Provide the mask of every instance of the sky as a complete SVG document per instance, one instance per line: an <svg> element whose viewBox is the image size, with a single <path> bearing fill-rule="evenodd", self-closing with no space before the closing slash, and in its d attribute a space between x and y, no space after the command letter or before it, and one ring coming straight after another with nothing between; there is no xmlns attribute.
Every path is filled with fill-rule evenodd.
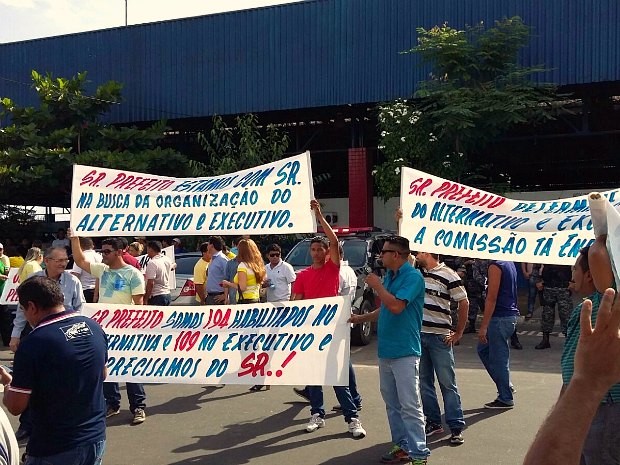
<svg viewBox="0 0 620 465"><path fill-rule="evenodd" d="M125 6L127 1L128 25L138 24L173 19L288 3L301 0L91 0L0 0L0 43L5 43L86 31L122 26L125 24Z"/></svg>

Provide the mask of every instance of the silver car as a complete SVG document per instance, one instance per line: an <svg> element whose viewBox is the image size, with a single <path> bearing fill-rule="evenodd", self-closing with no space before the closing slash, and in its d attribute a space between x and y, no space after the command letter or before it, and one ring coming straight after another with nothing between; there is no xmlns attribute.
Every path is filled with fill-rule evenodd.
<svg viewBox="0 0 620 465"><path fill-rule="evenodd" d="M171 291L171 305L181 305L185 306L192 305L197 305L195 288L193 279L194 277L194 267L197 262L203 255L199 252L188 252L175 255L176 269L176 289Z"/></svg>

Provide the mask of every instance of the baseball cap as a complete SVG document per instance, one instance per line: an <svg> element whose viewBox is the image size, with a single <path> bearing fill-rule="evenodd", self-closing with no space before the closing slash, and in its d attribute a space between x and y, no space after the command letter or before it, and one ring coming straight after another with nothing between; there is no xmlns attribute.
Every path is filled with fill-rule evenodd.
<svg viewBox="0 0 620 465"><path fill-rule="evenodd" d="M173 237L172 242L176 242L180 244L181 242L182 241L178 238L174 238Z"/></svg>
<svg viewBox="0 0 620 465"><path fill-rule="evenodd" d="M0 243L0 249L3 249L3 245L4 244Z"/></svg>

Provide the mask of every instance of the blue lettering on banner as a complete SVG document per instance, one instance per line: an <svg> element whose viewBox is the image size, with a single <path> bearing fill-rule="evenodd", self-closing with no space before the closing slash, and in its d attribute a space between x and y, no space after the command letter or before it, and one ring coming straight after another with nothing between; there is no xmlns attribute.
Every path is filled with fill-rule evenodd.
<svg viewBox="0 0 620 465"><path fill-rule="evenodd" d="M291 214L289 210L258 210L260 211L238 212L215 212L209 226L209 231L220 230L258 229L273 228L275 227L282 228L288 224L289 227L293 226L289 222Z"/></svg>
<svg viewBox="0 0 620 465"><path fill-rule="evenodd" d="M81 193L80 197L76 206L76 208L90 208L92 203L93 198L93 194L91 193Z"/></svg>
<svg viewBox="0 0 620 465"><path fill-rule="evenodd" d="M164 357L153 358L141 357L116 357L112 356L108 360L107 364L109 376L124 376L129 375L133 377L176 377L192 378L195 376L200 364L201 359L176 357L172 358Z"/></svg>
<svg viewBox="0 0 620 465"><path fill-rule="evenodd" d="M435 234L434 241L434 245L463 250L483 252L484 251L493 254L499 253L510 254L523 254L527 248L527 240L523 237L517 238L515 233L511 232L508 237L500 236L490 236L486 233L480 234L476 232L462 231L456 231L441 229Z"/></svg>
<svg viewBox="0 0 620 465"><path fill-rule="evenodd" d="M297 180L296 176L300 170L301 165L299 161L289 161L282 167L278 170L277 174L278 180L273 184L277 186L286 181L286 185L294 185L301 184Z"/></svg>

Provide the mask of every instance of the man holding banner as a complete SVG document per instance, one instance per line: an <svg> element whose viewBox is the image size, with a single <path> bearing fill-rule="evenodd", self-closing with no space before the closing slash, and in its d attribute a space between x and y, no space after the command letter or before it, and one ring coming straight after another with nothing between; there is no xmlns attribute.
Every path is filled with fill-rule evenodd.
<svg viewBox="0 0 620 465"><path fill-rule="evenodd" d="M320 205L317 200L312 200L310 205L322 227L327 237L317 236L311 240L310 253L313 261L312 265L299 273L294 283L291 300L312 299L337 296L339 288L339 274L341 259L337 237L321 212ZM339 402L350 433L356 438L364 438L366 433L359 418L358 410L355 404L348 386L334 386L334 391ZM325 414L323 398L323 390L321 386L307 386L304 391L307 392L311 405L311 418L306 427L306 432L313 432L325 426Z"/></svg>
<svg viewBox="0 0 620 465"><path fill-rule="evenodd" d="M103 263L91 263L86 260L80 245L79 238L73 235L69 229L75 263L85 271L100 279L99 303L142 305L145 291L145 285L142 273L132 266L125 263L123 259L123 243L118 239L105 239L102 243L102 249ZM133 418L132 424L136 425L145 422L146 395L142 384L126 382L127 393ZM119 413L121 396L118 383L104 383L104 394L107 405L106 418Z"/></svg>

